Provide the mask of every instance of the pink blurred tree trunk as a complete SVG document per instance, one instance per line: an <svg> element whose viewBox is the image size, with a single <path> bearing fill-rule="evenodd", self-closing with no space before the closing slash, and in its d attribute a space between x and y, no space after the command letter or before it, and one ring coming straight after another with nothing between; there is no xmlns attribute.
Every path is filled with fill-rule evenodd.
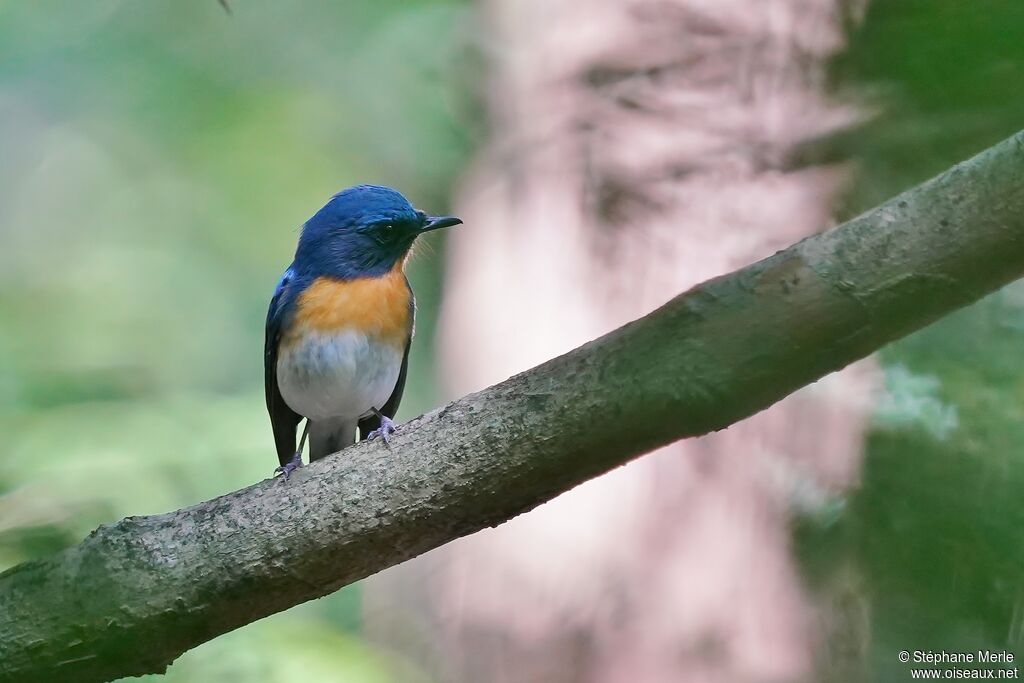
<svg viewBox="0 0 1024 683"><path fill-rule="evenodd" d="M485 4L493 71L487 96L493 136L462 184L457 207L468 227L453 232L441 338L445 383L453 396L476 390L584 342L652 309L687 286L752 261L829 224L831 203L846 175L844 167L789 168L784 162L793 145L849 124L857 113L829 101L823 93L824 61L843 46L843 29L853 10L839 0L668 0L661 2L601 0L489 0ZM789 521L794 506L816 508L856 482L871 373L863 364L839 373L721 434L672 446L594 481L496 529L475 535L382 575L368 588L367 620L385 639L443 680L471 682L789 681L811 676L817 637L845 626L803 589L790 550Z"/></svg>

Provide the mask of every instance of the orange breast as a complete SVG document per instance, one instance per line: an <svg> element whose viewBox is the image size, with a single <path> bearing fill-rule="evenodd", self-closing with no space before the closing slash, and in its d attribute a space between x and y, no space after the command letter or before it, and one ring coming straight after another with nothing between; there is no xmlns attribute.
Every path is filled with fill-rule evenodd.
<svg viewBox="0 0 1024 683"><path fill-rule="evenodd" d="M300 295L293 325L283 340L287 346L307 332L338 333L349 330L357 331L403 349L409 334L411 324L410 295L401 265L397 265L393 270L381 277L345 281L324 277L318 278Z"/></svg>

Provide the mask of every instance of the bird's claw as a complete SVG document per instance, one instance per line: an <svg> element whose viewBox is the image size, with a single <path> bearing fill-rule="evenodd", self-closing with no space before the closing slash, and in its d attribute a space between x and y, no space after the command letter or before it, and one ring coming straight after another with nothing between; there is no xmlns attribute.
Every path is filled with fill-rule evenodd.
<svg viewBox="0 0 1024 683"><path fill-rule="evenodd" d="M390 447L390 436L397 431L397 425L389 418L382 415L380 419L380 427L370 432L367 437L367 440L373 440L379 437L382 439L386 446Z"/></svg>
<svg viewBox="0 0 1024 683"><path fill-rule="evenodd" d="M294 471L302 466L301 452L296 452L290 461L284 465L275 468L274 472L274 476L281 475L286 482L289 477Z"/></svg>

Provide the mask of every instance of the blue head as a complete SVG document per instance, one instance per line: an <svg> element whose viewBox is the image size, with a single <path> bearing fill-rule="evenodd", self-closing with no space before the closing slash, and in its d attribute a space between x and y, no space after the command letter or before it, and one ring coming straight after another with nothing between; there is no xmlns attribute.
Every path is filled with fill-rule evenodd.
<svg viewBox="0 0 1024 683"><path fill-rule="evenodd" d="M405 258L417 237L423 233L461 223L460 219L448 216L431 216L415 209L404 196L390 188L371 185L358 185L339 192L303 226L295 258L295 268L304 274L312 276L327 275L341 278L372 277L383 275Z"/></svg>

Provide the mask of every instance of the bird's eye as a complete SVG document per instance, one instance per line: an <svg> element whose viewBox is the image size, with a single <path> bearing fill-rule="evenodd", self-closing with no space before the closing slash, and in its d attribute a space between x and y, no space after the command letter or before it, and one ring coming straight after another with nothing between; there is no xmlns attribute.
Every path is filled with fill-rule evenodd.
<svg viewBox="0 0 1024 683"><path fill-rule="evenodd" d="M393 223L386 223L380 227L380 231L381 235L385 238L390 238L394 233L395 229Z"/></svg>

